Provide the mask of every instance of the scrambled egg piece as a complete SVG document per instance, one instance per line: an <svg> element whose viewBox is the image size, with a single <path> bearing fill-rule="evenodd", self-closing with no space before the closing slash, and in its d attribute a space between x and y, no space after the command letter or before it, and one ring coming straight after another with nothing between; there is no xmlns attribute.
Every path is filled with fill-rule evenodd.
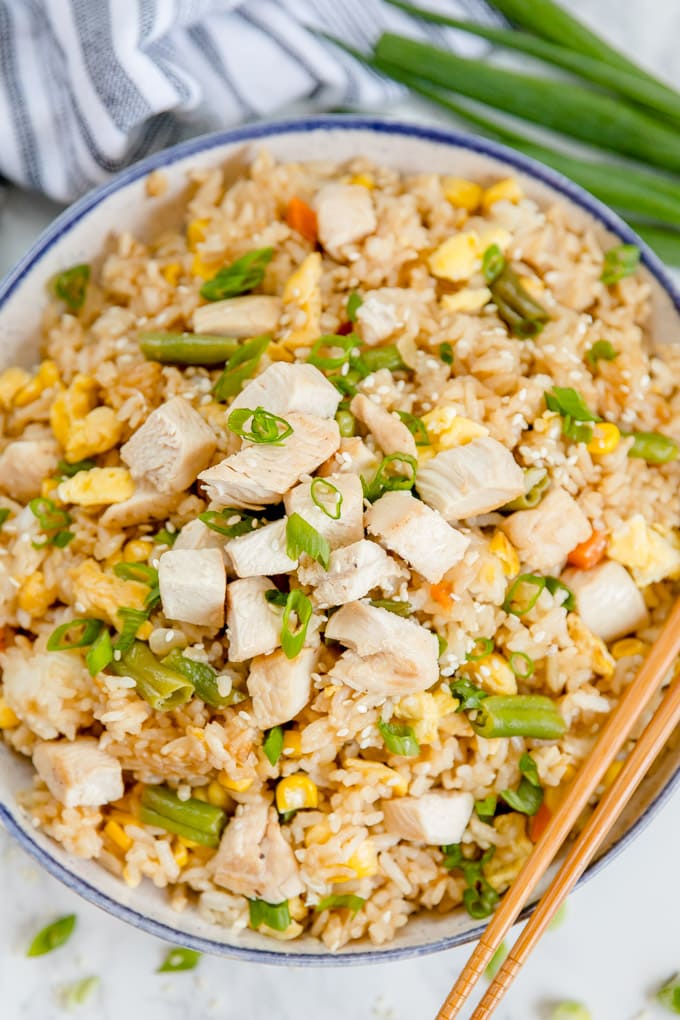
<svg viewBox="0 0 680 1020"><path fill-rule="evenodd" d="M428 261L431 271L436 276L454 282L465 281L481 269L483 253L492 245L496 245L504 252L512 239L510 233L502 228L489 228L479 233L474 230L462 232L454 235L441 244L429 257Z"/></svg>
<svg viewBox="0 0 680 1020"><path fill-rule="evenodd" d="M433 695L427 692L422 692L403 697L395 705L394 712L398 718L413 723L413 729L419 744L431 744L436 741L440 716L440 709Z"/></svg>
<svg viewBox="0 0 680 1020"><path fill-rule="evenodd" d="M511 177L500 180L485 190L482 197L482 207L484 212L488 213L493 205L498 201L505 200L515 203L519 202L524 196L524 192L515 178Z"/></svg>
<svg viewBox="0 0 680 1020"><path fill-rule="evenodd" d="M493 695L512 695L517 694L517 680L507 660L502 655L493 652L479 660L466 663L465 670L484 690Z"/></svg>
<svg viewBox="0 0 680 1020"><path fill-rule="evenodd" d="M21 388L16 391L13 397L14 406L21 407L26 406L35 400L47 389L57 384L59 380L59 373L56 364L50 360L46 360L41 363L36 374Z"/></svg>
<svg viewBox="0 0 680 1020"><path fill-rule="evenodd" d="M31 379L30 374L23 369L16 367L10 367L0 374L0 407L6 410L10 408L17 393L26 387Z"/></svg>
<svg viewBox="0 0 680 1020"><path fill-rule="evenodd" d="M94 559L87 559L79 565L70 569L69 574L73 583L74 601L83 605L83 615L105 616L116 628L122 625L116 611L121 607L126 607L143 610L145 600L149 592L149 587L141 582L121 579L114 575L105 573Z"/></svg>
<svg viewBox="0 0 680 1020"><path fill-rule="evenodd" d="M474 312L478 311L482 308L491 300L492 296L491 290L487 287L479 288L466 288L453 294L447 294L442 297L441 302L442 307L447 311L460 312Z"/></svg>
<svg viewBox="0 0 680 1020"><path fill-rule="evenodd" d="M520 560L517 551L505 534L498 529L496 529L489 543L489 551L501 561L503 572L506 577L515 577L520 572Z"/></svg>
<svg viewBox="0 0 680 1020"><path fill-rule="evenodd" d="M483 871L488 882L498 893L502 893L516 878L533 849L533 845L526 832L527 819L523 815L514 812L502 815L494 819L493 826L497 833L503 837L505 845L498 846L492 858L484 867Z"/></svg>
<svg viewBox="0 0 680 1020"><path fill-rule="evenodd" d="M291 349L310 345L321 333L320 319L321 313L321 293L320 284L322 272L322 260L319 252L311 252L287 280L283 292L283 300L286 305L286 311L291 317L292 325L290 331L282 340L283 346ZM297 323L297 317L303 318L299 313L304 313L304 321Z"/></svg>
<svg viewBox="0 0 680 1020"><path fill-rule="evenodd" d="M578 614L570 613L567 618L567 627L570 636L579 649L589 654L593 672L603 676L610 676L614 673L615 661L603 640L590 631Z"/></svg>
<svg viewBox="0 0 680 1020"><path fill-rule="evenodd" d="M468 443L477 438L488 436L489 430L484 426L468 418L458 415L454 409L449 407L439 407L425 414L422 419L426 427L431 443L431 448L435 453Z"/></svg>
<svg viewBox="0 0 680 1020"><path fill-rule="evenodd" d="M121 437L122 427L113 409L106 406L95 407L97 384L95 380L79 373L74 379L70 387L59 394L53 402L50 412L50 422L54 435L64 449L66 460L73 462L110 450L118 443Z"/></svg>
<svg viewBox="0 0 680 1020"><path fill-rule="evenodd" d="M133 495L135 487L129 471L122 467L99 468L95 467L88 471L82 471L59 485L58 496L61 501L85 506L120 503L128 499Z"/></svg>
<svg viewBox="0 0 680 1020"><path fill-rule="evenodd" d="M454 207L463 209L470 213L475 212L479 206L482 198L483 190L479 184L465 179L450 176L444 178L442 184L443 193L448 202Z"/></svg>
<svg viewBox="0 0 680 1020"><path fill-rule="evenodd" d="M636 514L611 535L608 546L608 557L631 570L632 575L638 587L644 587L667 578L680 578L680 544L674 536L666 536L647 524L642 514Z"/></svg>
<svg viewBox="0 0 680 1020"><path fill-rule="evenodd" d="M18 608L36 618L40 618L45 614L57 595L56 587L48 587L42 571L36 571L25 580L18 593L17 600Z"/></svg>

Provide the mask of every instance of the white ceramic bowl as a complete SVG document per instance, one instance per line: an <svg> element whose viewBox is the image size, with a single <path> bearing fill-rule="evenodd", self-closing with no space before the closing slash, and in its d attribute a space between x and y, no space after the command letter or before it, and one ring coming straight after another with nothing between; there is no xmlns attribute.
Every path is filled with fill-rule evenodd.
<svg viewBox="0 0 680 1020"><path fill-rule="evenodd" d="M360 154L403 171L448 173L471 178L498 177L512 169L528 195L542 202L558 197L572 206L574 216L590 218L597 232L613 244L618 239L638 245L653 294L653 335L662 339L677 337L680 320L680 297L657 257L614 213L561 175L500 145L471 136L390 121L325 117L249 127L193 140L153 156L126 171L70 208L47 230L0 287L0 362L32 364L37 360L40 322L47 280L65 266L97 258L104 239L110 232L128 230L143 236L178 221L188 169L223 165L233 176L264 146L279 160L329 159L339 162ZM30 784L32 767L0 746L0 819L19 843L51 873L75 891L112 914L162 938L203 951L270 963L335 965L389 959L435 951L477 938L483 927L460 910L447 916L419 915L384 949L355 943L334 956L310 937L279 944L249 930L234 938L229 932L204 922L193 909L179 915L170 908L163 893L147 882L133 891L96 864L73 857L35 828L16 803L16 793ZM639 789L590 874L631 840L669 795L680 775L680 751L668 749ZM161 199L146 199L145 176L161 167L169 178L169 192Z"/></svg>

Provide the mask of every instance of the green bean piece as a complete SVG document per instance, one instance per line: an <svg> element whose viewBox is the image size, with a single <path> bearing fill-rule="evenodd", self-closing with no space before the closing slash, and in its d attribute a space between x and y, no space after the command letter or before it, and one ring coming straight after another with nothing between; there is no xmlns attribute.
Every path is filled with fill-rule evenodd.
<svg viewBox="0 0 680 1020"><path fill-rule="evenodd" d="M635 432L633 445L628 452L628 456L642 459L651 464L664 464L677 459L679 451L678 443L670 437L656 432Z"/></svg>
<svg viewBox="0 0 680 1020"><path fill-rule="evenodd" d="M214 847L218 845L221 834L226 824L226 813L220 808L195 798L181 801L173 790L165 786L145 786L141 799L140 819L146 824L154 825L204 845Z"/></svg>
<svg viewBox="0 0 680 1020"><path fill-rule="evenodd" d="M124 652L120 659L113 659L109 668L117 675L130 677L135 680L137 693L141 697L157 711L167 711L178 707L189 701L194 693L194 687L182 674L161 663L143 642L136 641Z"/></svg>
<svg viewBox="0 0 680 1020"><path fill-rule="evenodd" d="M220 695L217 679L219 673L209 664L193 660L183 655L179 649L175 649L168 655L162 659L162 664L179 673L191 683L197 696L213 708L224 708L237 704L246 698L241 691L232 690L226 695Z"/></svg>
<svg viewBox="0 0 680 1020"><path fill-rule="evenodd" d="M366 374L370 374L380 369L387 368L392 372L407 370L407 367L403 361L399 352L395 345L386 345L388 346L367 349L363 349L360 356L363 367L367 370Z"/></svg>
<svg viewBox="0 0 680 1020"><path fill-rule="evenodd" d="M146 358L165 364L192 365L210 366L224 364L238 348L238 342L235 338L206 334L176 333L157 331L150 331L139 334L139 346Z"/></svg>
<svg viewBox="0 0 680 1020"><path fill-rule="evenodd" d="M261 284L264 278L267 267L273 256L274 250L268 247L250 251L242 256L230 265L221 268L214 277L204 283L200 290L201 297L208 301L219 301L248 293Z"/></svg>
<svg viewBox="0 0 680 1020"><path fill-rule="evenodd" d="M545 309L531 297L512 268L506 264L490 284L493 299L500 317L515 336L521 339L528 339L540 334L550 317Z"/></svg>
<svg viewBox="0 0 680 1020"><path fill-rule="evenodd" d="M524 473L525 493L501 507L502 511L517 511L531 509L537 507L550 486L550 479L546 470L542 468L528 468Z"/></svg>
<svg viewBox="0 0 680 1020"><path fill-rule="evenodd" d="M470 720L473 728L477 734L488 739L495 738L507 738L518 736L547 740L556 740L562 737L566 730L566 724L553 699L539 695L514 695L508 696L490 695L479 704L475 718Z"/></svg>

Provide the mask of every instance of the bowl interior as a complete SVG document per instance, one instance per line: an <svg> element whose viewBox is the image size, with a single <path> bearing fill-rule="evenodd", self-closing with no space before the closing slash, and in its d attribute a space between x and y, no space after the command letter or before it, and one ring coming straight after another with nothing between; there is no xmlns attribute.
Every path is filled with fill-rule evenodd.
<svg viewBox="0 0 680 1020"><path fill-rule="evenodd" d="M650 332L664 340L677 336L680 302L659 261L612 212L556 173L493 143L451 133L390 122L318 118L300 122L263 125L189 142L145 160L63 213L0 287L0 364L33 364L38 356L42 300L48 280L63 267L84 261L96 262L108 234L128 230L143 238L179 223L189 169L223 167L228 178L235 178L259 150L266 147L277 159L301 161L319 159L341 162L359 154L406 172L448 173L483 180L507 174L509 163L529 196L544 204L558 197L569 205L573 219L586 220L601 239L613 243L619 238L639 245L652 293L653 314ZM461 910L449 916L419 915L384 949L356 943L333 956L309 937L276 945L251 930L235 936L202 920L194 910L179 914L170 909L163 893L147 883L133 891L96 864L72 857L37 830L16 804L16 793L30 784L32 768L0 746L0 818L23 845L53 874L102 908L161 937L205 951L281 963L350 963L432 951L473 939L483 929ZM669 792L680 772L680 747L668 747L635 795L592 869L591 874L615 849L621 849ZM145 180L150 170L162 168L168 178L169 188L161 199L146 198Z"/></svg>

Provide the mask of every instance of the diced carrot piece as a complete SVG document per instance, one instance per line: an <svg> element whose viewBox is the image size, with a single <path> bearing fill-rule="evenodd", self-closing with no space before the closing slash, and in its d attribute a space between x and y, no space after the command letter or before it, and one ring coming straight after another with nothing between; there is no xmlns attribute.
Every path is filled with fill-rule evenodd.
<svg viewBox="0 0 680 1020"><path fill-rule="evenodd" d="M315 211L306 203L301 199L295 196L289 202L286 213L286 221L289 226L300 234L311 243L315 244L318 238L317 217Z"/></svg>
<svg viewBox="0 0 680 1020"><path fill-rule="evenodd" d="M597 530L593 530L589 538L572 549L568 556L568 563L580 569L590 569L597 565L604 557L607 549L608 539L605 533Z"/></svg>
<svg viewBox="0 0 680 1020"><path fill-rule="evenodd" d="M337 335L348 335L353 332L354 326L352 322L348 321L341 323L337 329Z"/></svg>
<svg viewBox="0 0 680 1020"><path fill-rule="evenodd" d="M433 600L437 602L444 610L448 611L451 607L451 597L452 585L448 582L441 582L430 586L430 594Z"/></svg>
<svg viewBox="0 0 680 1020"><path fill-rule="evenodd" d="M537 843L546 828L552 816L552 813L544 801L536 814L530 818L529 822L528 831L529 837L533 843Z"/></svg>

